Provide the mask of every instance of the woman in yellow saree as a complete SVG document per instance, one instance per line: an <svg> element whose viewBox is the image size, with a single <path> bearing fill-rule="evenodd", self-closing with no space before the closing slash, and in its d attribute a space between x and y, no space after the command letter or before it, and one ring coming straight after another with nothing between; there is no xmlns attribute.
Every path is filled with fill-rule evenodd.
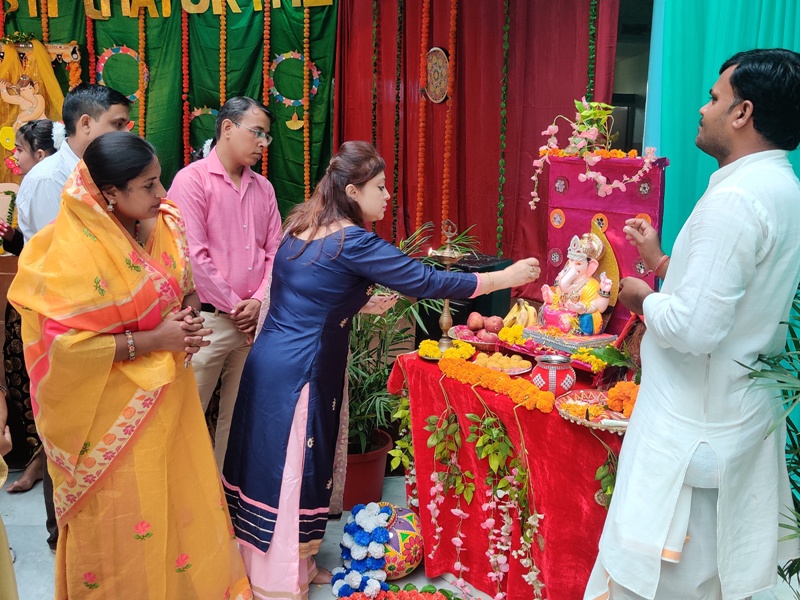
<svg viewBox="0 0 800 600"><path fill-rule="evenodd" d="M197 305L182 220L176 205L161 197L160 166L151 145L136 135L118 132L103 135L91 143L65 186L58 218L31 239L22 253L9 297L22 315L26 362L30 374L33 409L54 484L54 497L60 532L56 557L56 600L83 598L199 600L248 599L252 596L233 534L189 359L209 332L187 306ZM148 234L141 245L138 239L143 232Z"/></svg>

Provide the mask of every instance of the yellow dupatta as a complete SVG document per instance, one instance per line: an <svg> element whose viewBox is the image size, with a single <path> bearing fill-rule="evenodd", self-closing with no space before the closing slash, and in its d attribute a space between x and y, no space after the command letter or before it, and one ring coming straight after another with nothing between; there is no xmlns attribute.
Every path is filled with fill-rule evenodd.
<svg viewBox="0 0 800 600"><path fill-rule="evenodd" d="M54 466L54 498L60 527L94 492L152 416L163 388L175 380L176 356L169 352L154 352L132 361L114 362L115 343L112 336L103 334L154 329L168 313L178 310L185 294L193 289L188 253L179 212L171 202L165 199L148 250L139 247L106 210L84 164L80 163L64 187L61 210L57 219L30 240L19 259L19 269L7 296L23 317L22 332L31 384L31 397L36 423L48 457Z"/></svg>

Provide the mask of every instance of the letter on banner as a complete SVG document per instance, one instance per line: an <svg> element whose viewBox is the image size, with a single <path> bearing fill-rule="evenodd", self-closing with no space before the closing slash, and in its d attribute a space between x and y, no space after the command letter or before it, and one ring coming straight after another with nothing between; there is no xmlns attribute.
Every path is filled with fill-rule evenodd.
<svg viewBox="0 0 800 600"><path fill-rule="evenodd" d="M134 17L138 17L140 7L141 8L147 8L148 13L151 18L157 18L159 15L155 4L155 0L131 0L130 9L130 16Z"/></svg>
<svg viewBox="0 0 800 600"><path fill-rule="evenodd" d="M223 9L223 0L212 0L212 10L214 14L221 14ZM227 4L230 8L231 12L236 13L241 13L241 10L236 1L237 0L227 0Z"/></svg>
<svg viewBox="0 0 800 600"><path fill-rule="evenodd" d="M181 0L182 9L186 12L190 14L198 14L206 12L208 9L210 0Z"/></svg>
<svg viewBox="0 0 800 600"><path fill-rule="evenodd" d="M84 0L85 13L88 18L96 20L105 20L111 17L110 0L100 0L100 9L95 8L95 0Z"/></svg>

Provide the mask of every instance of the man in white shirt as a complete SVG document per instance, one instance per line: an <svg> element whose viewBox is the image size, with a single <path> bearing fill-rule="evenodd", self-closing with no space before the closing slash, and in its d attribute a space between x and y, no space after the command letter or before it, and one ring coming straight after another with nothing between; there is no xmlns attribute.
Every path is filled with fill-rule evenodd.
<svg viewBox="0 0 800 600"><path fill-rule="evenodd" d="M127 130L129 120L130 100L117 91L105 86L92 84L82 84L70 91L65 97L62 112L67 138L58 151L35 165L22 181L17 197L18 218L19 228L26 242L37 232L55 219L59 210L62 189L70 174L81 158L85 149L91 141L103 133Z"/></svg>
<svg viewBox="0 0 800 600"><path fill-rule="evenodd" d="M656 231L641 219L629 219L624 232L638 249L645 264L665 279L660 293L654 293L642 279L623 278L618 301L644 318L648 328L641 345L643 373L640 391L621 452L613 497L601 540L598 558L584 598L636 599L742 599L775 586L777 565L800 554L799 540L777 541L789 532L779 529L782 514L790 514L793 504L785 462L785 434L780 399L774 390L756 384L747 375L759 366L758 355L779 353L785 345L785 324L800 277L800 185L787 156L800 142L800 55L786 49L742 51L724 63L701 115L696 145L720 163L707 188L675 241L671 260L662 253Z"/></svg>
<svg viewBox="0 0 800 600"><path fill-rule="evenodd" d="M119 92L108 87L94 84L80 84L65 96L62 112L67 138L56 153L36 164L23 179L17 196L18 224L26 242L42 228L54 220L60 208L62 189L90 142L104 133L127 130L129 121L130 100ZM55 552L58 535L53 498L52 481L45 466L43 480L43 490L47 515L48 545Z"/></svg>

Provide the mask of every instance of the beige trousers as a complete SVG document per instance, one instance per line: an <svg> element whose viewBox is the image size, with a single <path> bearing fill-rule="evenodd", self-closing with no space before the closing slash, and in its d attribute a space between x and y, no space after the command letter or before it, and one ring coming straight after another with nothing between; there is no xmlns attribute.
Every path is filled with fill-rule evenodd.
<svg viewBox="0 0 800 600"><path fill-rule="evenodd" d="M213 333L205 338L212 343L203 348L193 356L192 361L203 411L207 409L218 381L222 378L219 412L214 443L215 456L218 467L221 471L224 463L234 408L239 388L241 376L250 347L245 334L240 332L228 314L202 311L205 318L204 326L212 329Z"/></svg>

